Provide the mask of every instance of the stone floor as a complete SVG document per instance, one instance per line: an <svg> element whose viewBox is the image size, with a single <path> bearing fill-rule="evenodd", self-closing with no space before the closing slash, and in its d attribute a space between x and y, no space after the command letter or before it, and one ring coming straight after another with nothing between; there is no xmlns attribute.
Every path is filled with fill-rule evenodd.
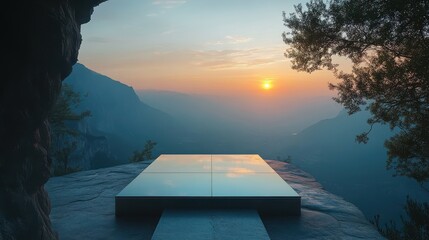
<svg viewBox="0 0 429 240"><path fill-rule="evenodd" d="M153 236L152 240L165 240L169 239L180 240L194 239L205 240L215 239L230 240L240 239L251 240L268 240L270 239L257 211L255 210L180 210L168 209L163 212Z"/></svg>
<svg viewBox="0 0 429 240"><path fill-rule="evenodd" d="M160 216L129 218L116 218L114 210L115 203L114 196L119 192L144 169L151 163L142 161L142 163L130 164L101 169L80 172L60 177L51 178L45 186L50 195L52 205L51 220L61 239L151 239L155 231L161 235L163 231L162 224L164 220L160 222L160 229L156 230ZM262 221L269 236L272 240L281 239L383 239L368 221L357 207L341 198L326 191L317 183L313 177L289 164L277 161L267 160L271 167L297 191L302 198L302 209L300 217L273 217L261 216ZM247 220L243 218L242 220L233 220L236 224L242 221L244 225ZM198 230L198 226L188 226L190 230L194 227ZM234 234L233 229L230 229L232 237ZM175 221L171 217L168 221Z"/></svg>

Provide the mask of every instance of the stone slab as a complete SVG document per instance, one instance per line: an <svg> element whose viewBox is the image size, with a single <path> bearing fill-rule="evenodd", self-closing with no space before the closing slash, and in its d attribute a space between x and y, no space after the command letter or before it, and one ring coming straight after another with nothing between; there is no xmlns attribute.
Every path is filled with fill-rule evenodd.
<svg viewBox="0 0 429 240"><path fill-rule="evenodd" d="M155 230L152 240L186 240L190 239L209 240L215 239L230 240L236 239L257 240L266 240L270 239L265 227L256 210L188 210L166 209L163 213Z"/></svg>
<svg viewBox="0 0 429 240"><path fill-rule="evenodd" d="M50 217L53 225L62 240L91 239L115 240L120 239L150 240L157 226L160 216L140 216L133 218L115 218L115 196L148 166L148 162L143 162L123 165L107 168L78 172L64 176L51 178L45 186L49 194L52 205L52 211ZM272 216L260 215L270 239L277 240L352 239L384 239L368 221L360 210L340 197L323 190L322 186L310 175L287 163L277 161L267 160L265 161L302 196L302 207L301 216Z"/></svg>

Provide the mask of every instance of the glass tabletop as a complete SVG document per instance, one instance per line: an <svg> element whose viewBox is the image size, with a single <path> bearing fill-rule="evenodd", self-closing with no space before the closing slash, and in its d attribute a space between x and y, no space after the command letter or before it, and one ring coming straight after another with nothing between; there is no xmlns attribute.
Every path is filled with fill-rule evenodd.
<svg viewBox="0 0 429 240"><path fill-rule="evenodd" d="M212 155L212 173L218 172L220 173L224 172L228 173L232 172L241 173L260 173L264 172L269 173L274 173L275 171L258 155L240 155Z"/></svg>
<svg viewBox="0 0 429 240"><path fill-rule="evenodd" d="M166 155L164 154L157 158L153 163L148 166L144 172L184 172L182 173L202 172L211 173L211 155Z"/></svg>
<svg viewBox="0 0 429 240"><path fill-rule="evenodd" d="M299 196L277 173L241 173L231 172L229 173L213 173L212 180L212 196L215 197L288 197Z"/></svg>
<svg viewBox="0 0 429 240"><path fill-rule="evenodd" d="M211 197L211 173L148 173L144 172L139 175L116 196L121 197L150 197L154 196L161 197L178 197L182 196L203 197Z"/></svg>

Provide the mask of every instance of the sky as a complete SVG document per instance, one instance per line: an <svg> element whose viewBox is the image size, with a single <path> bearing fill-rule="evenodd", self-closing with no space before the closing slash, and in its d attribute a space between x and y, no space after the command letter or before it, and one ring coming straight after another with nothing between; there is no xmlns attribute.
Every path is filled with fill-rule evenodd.
<svg viewBox="0 0 429 240"><path fill-rule="evenodd" d="M91 69L131 86L137 90L144 89L176 91L186 93L233 96L333 96L334 92L328 90L328 82L335 82L332 72L320 71L309 74L292 70L290 60L285 58L284 53L287 48L282 39L282 33L287 30L282 21L282 12L291 13L300 0L125 0L109 0L96 8L91 21L82 26L83 43L80 52L79 61ZM262 88L268 81L272 86L267 89Z"/></svg>

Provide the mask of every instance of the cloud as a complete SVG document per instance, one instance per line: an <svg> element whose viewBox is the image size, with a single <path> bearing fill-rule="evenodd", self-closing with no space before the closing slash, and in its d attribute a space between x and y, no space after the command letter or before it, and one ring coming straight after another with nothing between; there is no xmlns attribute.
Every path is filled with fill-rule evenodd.
<svg viewBox="0 0 429 240"><path fill-rule="evenodd" d="M237 44L249 42L253 39L252 38L239 36L229 36L229 35L224 38L228 40L230 44Z"/></svg>
<svg viewBox="0 0 429 240"><path fill-rule="evenodd" d="M162 7L165 8L173 8L186 3L188 1L184 0L155 0L151 3L154 5L157 5Z"/></svg>
<svg viewBox="0 0 429 240"><path fill-rule="evenodd" d="M252 38L240 36L234 36L228 35L224 37L224 39L213 42L209 42L208 45L216 45L233 44L240 44L249 42L253 40Z"/></svg>
<svg viewBox="0 0 429 240"><path fill-rule="evenodd" d="M148 67L164 69L169 68L177 68L186 69L191 68L195 69L215 71L229 69L247 69L264 66L284 61L286 61L283 54L282 48L253 48L249 49L210 50L183 50L163 51L149 50L124 53L123 58L120 63L128 68L137 68ZM120 57L115 58L119 59Z"/></svg>
<svg viewBox="0 0 429 240"><path fill-rule="evenodd" d="M207 45L222 45L226 43L223 41L216 41L214 42L208 42Z"/></svg>
<svg viewBox="0 0 429 240"><path fill-rule="evenodd" d="M193 51L193 64L198 66L203 67L214 70L237 68L247 68L274 63L285 60L284 59L281 49L275 49L253 48L254 49L234 50L223 50L219 51L215 50L203 51Z"/></svg>

